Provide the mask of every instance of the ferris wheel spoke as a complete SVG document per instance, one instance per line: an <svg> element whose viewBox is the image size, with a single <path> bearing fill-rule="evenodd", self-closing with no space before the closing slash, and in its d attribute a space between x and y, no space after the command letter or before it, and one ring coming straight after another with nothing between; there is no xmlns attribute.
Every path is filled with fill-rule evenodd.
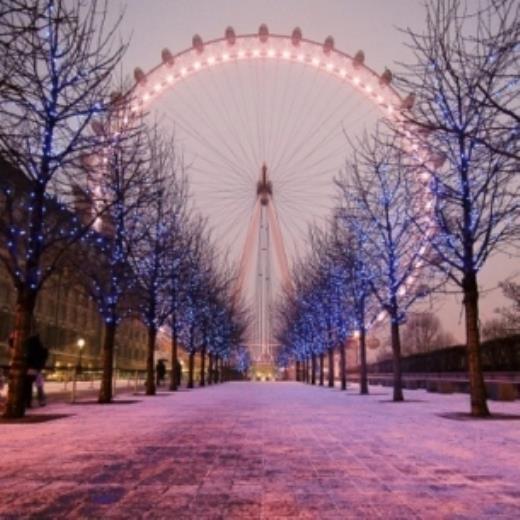
<svg viewBox="0 0 520 520"><path fill-rule="evenodd" d="M246 90L241 72L241 68L237 62L235 62L235 74L237 78L238 88L238 96L233 98L236 100L239 95L242 109L238 110L240 114L241 122L241 129L247 134L248 140L247 138L254 160L255 167L259 167L262 162L259 149L258 140L255 140L254 129L254 125L251 124L253 117L251 117L250 112L251 103L246 102L244 94ZM233 81L228 79L228 83L233 84Z"/></svg>
<svg viewBox="0 0 520 520"><path fill-rule="evenodd" d="M179 89L178 96L183 100L182 109L188 108L191 113L190 119L196 120L202 118L201 124L198 127L209 131L229 154L227 157L220 148L213 144L213 139L202 134L202 130L198 130L193 124L189 122L187 117L183 116L177 111L171 110L174 122L180 122L187 132L189 128L189 135L211 150L221 158L225 158L228 165L232 165L239 176L243 176L244 171L242 159L238 156L235 150L230 146L228 141L223 136L223 131L218 131L218 127L208 115L208 112L195 107L186 94Z"/></svg>
<svg viewBox="0 0 520 520"><path fill-rule="evenodd" d="M303 157L306 159L319 148L323 147L326 142L333 137L340 137L342 133L341 130L341 124L345 119L347 112L350 117L359 110L359 106L350 112L346 109L352 103L352 99L346 103L342 102L329 112L319 121L318 126L322 132L317 133L315 129L311 129L303 138L298 140L294 146L292 153L287 159L284 166L287 169L294 165L298 154L301 150L308 150L307 154ZM314 138L316 142L313 143L312 138ZM339 109L344 106L343 110ZM297 161L298 165L301 161Z"/></svg>
<svg viewBox="0 0 520 520"><path fill-rule="evenodd" d="M212 93L213 88L208 89L208 96L211 97L212 105L218 107L222 120L226 122L226 126L230 136L231 134L234 140L241 152L245 163L247 165L246 170L253 181L255 177L254 173L258 167L255 163L255 155L254 150L246 151L245 147L250 143L245 134L239 131L238 125L231 119L233 112L237 115L240 123L241 113L237 100L236 94L232 84L229 80L228 67L224 67L223 75L226 82L227 92L232 92L231 96L225 96L218 82L215 77L215 70L210 70L209 78L211 78L212 84L216 93L216 100ZM231 97L234 109L229 108L226 98ZM245 137L245 144L242 142Z"/></svg>
<svg viewBox="0 0 520 520"><path fill-rule="evenodd" d="M185 133L195 140L206 149L212 152L215 156L219 157L222 163L226 167L227 171L233 174L239 179L243 179L243 171L241 167L235 163L233 159L231 159L225 155L206 138L194 129L183 117L178 114L171 116L172 122L182 128Z"/></svg>
<svg viewBox="0 0 520 520"><path fill-rule="evenodd" d="M312 106L311 99L312 94L315 89L319 79L320 79L320 74L318 70L314 70L311 78L308 82L307 88L300 99L300 103L298 104L297 117L291 117L292 123L289 128L285 127L287 129L285 133L285 140L280 143L278 155L274 157L272 169L275 170L283 159L289 144L291 137L300 129L305 118L305 114L308 113L308 106Z"/></svg>

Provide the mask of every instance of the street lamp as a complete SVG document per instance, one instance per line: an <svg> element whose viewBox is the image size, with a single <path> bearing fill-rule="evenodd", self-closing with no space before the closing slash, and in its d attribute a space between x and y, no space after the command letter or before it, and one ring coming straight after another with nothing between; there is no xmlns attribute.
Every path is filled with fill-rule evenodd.
<svg viewBox="0 0 520 520"><path fill-rule="evenodd" d="M79 374L82 370L82 355L83 349L85 346L85 339L81 338L80 337L77 341L77 346L79 350L79 358L77 367L77 371Z"/></svg>

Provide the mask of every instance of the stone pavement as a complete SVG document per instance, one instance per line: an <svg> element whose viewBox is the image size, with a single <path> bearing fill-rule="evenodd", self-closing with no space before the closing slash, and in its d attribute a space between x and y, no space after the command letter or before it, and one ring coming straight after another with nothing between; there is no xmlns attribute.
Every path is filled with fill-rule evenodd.
<svg viewBox="0 0 520 520"><path fill-rule="evenodd" d="M220 386L151 397L125 395L119 405L54 405L32 413L63 417L35 424L0 424L0 519L23 518L81 518L252 519L305 518L341 519L356 518L434 518L520 518L520 420L475 421L450 419L442 415L468 410L467 396L427 394L423 391L407 391L408 403L389 403L390 390L374 387L371 397L358 396L353 389L346 392L294 383L228 383ZM492 410L520 416L520 404L516 403L492 403Z"/></svg>

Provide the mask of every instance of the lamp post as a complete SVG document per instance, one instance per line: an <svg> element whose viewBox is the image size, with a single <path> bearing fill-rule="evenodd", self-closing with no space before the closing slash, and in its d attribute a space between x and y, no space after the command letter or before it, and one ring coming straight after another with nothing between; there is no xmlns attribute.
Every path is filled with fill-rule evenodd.
<svg viewBox="0 0 520 520"><path fill-rule="evenodd" d="M77 345L79 352L79 357L77 367L77 372L81 374L82 368L82 355L83 349L85 346L85 339L81 338L80 337L77 341Z"/></svg>

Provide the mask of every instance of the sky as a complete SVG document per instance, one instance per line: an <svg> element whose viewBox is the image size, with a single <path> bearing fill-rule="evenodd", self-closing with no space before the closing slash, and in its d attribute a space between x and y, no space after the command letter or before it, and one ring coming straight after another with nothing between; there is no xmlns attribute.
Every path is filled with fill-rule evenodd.
<svg viewBox="0 0 520 520"><path fill-rule="evenodd" d="M322 41L330 34L334 37L336 48L353 55L360 49L364 51L367 65L381 73L385 68L398 69L398 63L412 60L412 52L405 46L406 37L398 28L422 28L425 9L420 0L127 0L109 0L109 16L112 20L124 10L124 17L120 30L122 40L131 40L123 64L123 74L131 76L135 67L140 67L146 72L160 63L162 48L169 48L174 54L191 46L193 34L200 34L203 40L222 37L226 27L233 26L237 34L255 33L263 22L272 33L289 34L298 25L306 38ZM186 86L176 97L173 93L155 106L155 116L164 124L176 120L175 136L185 146L186 160L193 165L193 175L195 206L208 211L207 215L215 228L216 237L235 245L235 261L244 238L253 201L257 164L248 165L251 177L241 185L232 181L231 172L223 170L212 178L208 179L208 171L200 166L207 148L197 147L203 138L211 139L212 123L221 136L225 130L225 117L232 109L232 103L247 91L243 102L247 107L253 103L252 92L261 88L267 99L257 106L258 111L284 115L285 102L272 78L282 78L290 100L292 94L310 107L306 124L322 124L310 111L313 106L320 107L319 103L332 103L337 92L326 82L314 84L306 72L296 79L291 72L279 73L273 67L262 69L262 84L254 79L255 70L238 73L215 75ZM331 192L334 173L326 174L318 180L303 172L300 177L296 173L285 183L274 171L273 183L285 186L286 194L281 191L278 200L282 232L286 234L288 254L293 258L301 254L308 218L321 218L333 204ZM506 303L497 287L498 282L508 277L519 280L518 260L503 254L491 259L480 274L481 320L493 317L495 308ZM433 306L446 328L459 340L464 339L463 316L460 297L454 295L437 297ZM343 106L345 120L355 121L357 135L371 120L372 112L353 96ZM247 112L245 118L235 118L237 132L247 145ZM304 97L304 84L312 85L315 90L309 98ZM236 147L229 136L219 149ZM342 157L328 152L330 160L339 161L338 171L341 167ZM197 139L189 139L197 131ZM214 115L216 122L209 122Z"/></svg>

